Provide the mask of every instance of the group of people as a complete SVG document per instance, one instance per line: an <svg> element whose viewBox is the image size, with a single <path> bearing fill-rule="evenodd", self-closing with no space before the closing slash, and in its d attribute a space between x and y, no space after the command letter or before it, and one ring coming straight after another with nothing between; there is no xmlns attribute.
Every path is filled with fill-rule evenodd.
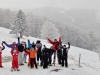
<svg viewBox="0 0 100 75"><path fill-rule="evenodd" d="M11 44L7 44L7 42L3 41L2 44L2 46L0 46L0 67L4 67L2 65L2 50L4 50L6 45L7 47L11 48L12 62L12 64L11 71L15 70L20 71L19 66L24 65L24 63L27 63L28 66L30 66L30 68L34 68L34 64L37 70L38 69L38 65L42 66L41 67L43 66L43 69L48 68L48 66L52 66L52 56L54 53L54 57L53 64L55 64L55 59L57 54L58 64L62 66L62 67L66 66L64 67L68 67L68 60L67 62L68 56L68 51L70 48L70 44L68 41L68 47L65 46L67 45L62 45L61 38L60 36L59 39L60 40L54 39L54 41L53 41L48 38L45 39L49 40L47 41L53 45L49 48L46 47L46 45L42 45L41 41L39 40L38 39L36 43L32 42L32 44L29 39L28 42L29 43L23 42L25 41L20 42L20 38L18 36L18 43L14 42ZM28 62L27 59L27 55L28 57Z"/></svg>

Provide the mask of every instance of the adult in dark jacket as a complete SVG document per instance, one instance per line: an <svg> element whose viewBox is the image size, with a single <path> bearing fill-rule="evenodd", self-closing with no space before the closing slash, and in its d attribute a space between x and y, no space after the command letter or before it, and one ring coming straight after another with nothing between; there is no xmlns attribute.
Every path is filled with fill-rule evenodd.
<svg viewBox="0 0 100 75"><path fill-rule="evenodd" d="M42 51L41 51L42 49L42 45L40 40L37 40L36 45L37 49L38 47L37 58L37 63L39 66L39 59L40 61L40 66L42 62Z"/></svg>
<svg viewBox="0 0 100 75"><path fill-rule="evenodd" d="M68 67L68 51L70 48L70 43L68 41L68 46L67 48L65 44L63 47L62 52L62 66L63 68L65 64L65 67Z"/></svg>

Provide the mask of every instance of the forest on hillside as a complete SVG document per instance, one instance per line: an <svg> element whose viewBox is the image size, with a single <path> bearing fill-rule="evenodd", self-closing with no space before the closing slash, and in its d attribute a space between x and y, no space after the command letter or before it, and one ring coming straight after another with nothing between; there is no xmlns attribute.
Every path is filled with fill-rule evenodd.
<svg viewBox="0 0 100 75"><path fill-rule="evenodd" d="M100 34L99 36L100 28L100 23L97 15L97 11L90 9L73 9L69 10L54 8L41 8L30 10L23 10L13 11L9 9L1 9L0 7L0 26L3 27L10 29L12 29L12 32L10 33L16 34L22 32L23 32L23 35L36 37L39 38L46 39L46 37L48 37L52 39L59 38L60 34L62 37L62 42L66 44L69 42L74 46L87 49L94 51L96 51L100 46ZM20 20L18 19L21 19L21 22L19 23ZM20 26L21 28L21 29L19 28ZM22 18L19 17L21 16ZM21 23L22 21L22 25Z"/></svg>

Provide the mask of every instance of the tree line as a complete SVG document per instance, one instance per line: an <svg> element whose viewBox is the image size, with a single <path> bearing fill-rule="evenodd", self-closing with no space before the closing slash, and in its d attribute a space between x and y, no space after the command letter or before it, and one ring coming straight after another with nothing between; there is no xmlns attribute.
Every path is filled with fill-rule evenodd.
<svg viewBox="0 0 100 75"><path fill-rule="evenodd" d="M46 39L46 37L51 37L49 38L54 39L58 37L60 36L58 35L62 35L62 40L63 38L62 42L64 42L65 44L70 41L71 45L82 48L88 49L93 51L97 50L100 45L100 40L99 36L96 36L94 32L90 31L87 31L83 29L76 26L71 25L71 22L70 24L68 23L54 21L49 19L45 17L43 17L37 16L31 13L26 13L21 10L17 11L12 11L8 9L0 9L0 26L5 27L11 29L12 29L11 34L16 34L18 36L20 33L20 37L23 37L23 35L28 36L32 36L38 38Z"/></svg>

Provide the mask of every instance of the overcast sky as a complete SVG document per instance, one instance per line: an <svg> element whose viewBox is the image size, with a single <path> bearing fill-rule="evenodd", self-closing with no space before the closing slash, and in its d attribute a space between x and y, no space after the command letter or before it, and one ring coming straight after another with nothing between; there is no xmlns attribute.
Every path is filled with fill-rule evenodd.
<svg viewBox="0 0 100 75"><path fill-rule="evenodd" d="M0 0L0 8L12 8L25 9L26 7L26 9L30 8L30 9L38 7L48 6L57 7L69 9L74 8L86 8L95 9L99 9L100 11L100 0Z"/></svg>

